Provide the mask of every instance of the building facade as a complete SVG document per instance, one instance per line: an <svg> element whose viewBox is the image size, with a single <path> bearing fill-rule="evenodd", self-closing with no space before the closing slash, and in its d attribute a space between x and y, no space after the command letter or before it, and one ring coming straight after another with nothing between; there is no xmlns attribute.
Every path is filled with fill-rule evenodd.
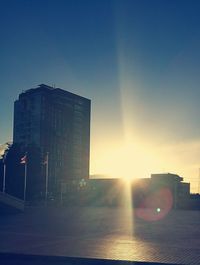
<svg viewBox="0 0 200 265"><path fill-rule="evenodd" d="M43 181L38 189L44 189L44 179L47 172L48 165L48 193L58 193L63 182L85 179L89 178L89 164L90 142L90 118L91 100L74 94L59 88L55 88L42 84L35 88L24 91L20 94L14 105L14 123L13 142L22 145L25 151L28 151L27 156L28 160L27 164L29 164L29 157L31 157L31 147L40 151L35 153L40 156L40 160L41 174Z"/></svg>

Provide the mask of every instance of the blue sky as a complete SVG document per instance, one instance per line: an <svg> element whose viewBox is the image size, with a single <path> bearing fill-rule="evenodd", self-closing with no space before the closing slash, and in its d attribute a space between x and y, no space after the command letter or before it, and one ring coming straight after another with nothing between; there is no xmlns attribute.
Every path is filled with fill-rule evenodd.
<svg viewBox="0 0 200 265"><path fill-rule="evenodd" d="M51 84L92 99L91 152L91 173L111 173L110 166L120 159L120 150L124 150L124 142L138 151L128 156L133 157L140 153L140 159L136 162L148 168L147 172L136 170L137 174L145 175L157 171L174 171L184 176L187 181L193 181L194 188L200 162L200 107L199 103L200 93L199 85L200 81L200 1L161 0L155 1L140 0L136 1L120 0L64 0L0 0L0 82L1 86L0 109L0 144L12 139L13 102L21 91L36 86L41 83ZM143 157L152 157L147 162ZM113 152L118 154L118 158L114 157ZM159 161L162 153L162 161Z"/></svg>

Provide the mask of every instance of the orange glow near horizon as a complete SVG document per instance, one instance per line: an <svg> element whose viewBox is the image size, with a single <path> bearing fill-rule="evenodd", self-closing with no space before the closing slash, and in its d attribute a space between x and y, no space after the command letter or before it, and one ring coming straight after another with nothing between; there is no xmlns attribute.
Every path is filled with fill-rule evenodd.
<svg viewBox="0 0 200 265"><path fill-rule="evenodd" d="M99 158L94 165L99 169L98 171L107 176L114 178L122 178L130 181L136 179L136 178L147 177L155 170L158 165L158 160L151 150L146 147L141 143L138 140L137 143L130 138L127 138L124 142L116 145L112 144L106 148L101 150Z"/></svg>
<svg viewBox="0 0 200 265"><path fill-rule="evenodd" d="M197 159L199 156L199 150L200 142L194 143L173 144L171 145L167 143L160 145L152 141L152 145L145 143L143 139L136 138L134 142L132 137L127 137L122 143L122 139L111 141L105 139L102 139L101 145L96 145L91 154L91 174L104 175L108 178L122 178L129 181L139 178L148 178L153 173L164 173L168 172L177 174L184 178L184 182L191 182L191 192L196 193L199 179L199 165Z"/></svg>

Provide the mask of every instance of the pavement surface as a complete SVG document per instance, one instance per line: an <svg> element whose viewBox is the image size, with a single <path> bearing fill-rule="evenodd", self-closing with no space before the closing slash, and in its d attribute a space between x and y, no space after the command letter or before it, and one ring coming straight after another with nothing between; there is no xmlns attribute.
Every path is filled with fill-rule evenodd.
<svg viewBox="0 0 200 265"><path fill-rule="evenodd" d="M12 215L0 216L0 253L16 253L36 255L56 256L65 257L76 257L102 259L148 262L153 262L171 264L200 264L200 212L196 211L183 211L177 210L171 211L161 219L157 221L146 221L137 217L136 211L126 208L92 207L69 207L65 208L41 207L28 207L24 213ZM148 209L147 211L145 216L148 216Z"/></svg>

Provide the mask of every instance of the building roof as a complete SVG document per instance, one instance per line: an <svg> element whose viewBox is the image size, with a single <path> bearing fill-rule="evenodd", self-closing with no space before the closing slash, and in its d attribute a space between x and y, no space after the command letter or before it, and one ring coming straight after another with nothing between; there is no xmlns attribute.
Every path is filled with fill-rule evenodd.
<svg viewBox="0 0 200 265"><path fill-rule="evenodd" d="M183 180L183 178L176 174L168 173L160 173L156 174L151 174L151 179L154 180L162 180L175 181L179 181L179 182Z"/></svg>
<svg viewBox="0 0 200 265"><path fill-rule="evenodd" d="M28 90L23 90L21 94L19 95L19 99L22 95L22 98L24 95L37 93L38 92L44 91L57 94L67 95L72 97L72 98L76 97L77 98L83 99L89 101L91 100L87 98L81 96L68 91L60 88L54 87L56 86L51 86L44 84L39 84L38 87L34 88L26 89Z"/></svg>

